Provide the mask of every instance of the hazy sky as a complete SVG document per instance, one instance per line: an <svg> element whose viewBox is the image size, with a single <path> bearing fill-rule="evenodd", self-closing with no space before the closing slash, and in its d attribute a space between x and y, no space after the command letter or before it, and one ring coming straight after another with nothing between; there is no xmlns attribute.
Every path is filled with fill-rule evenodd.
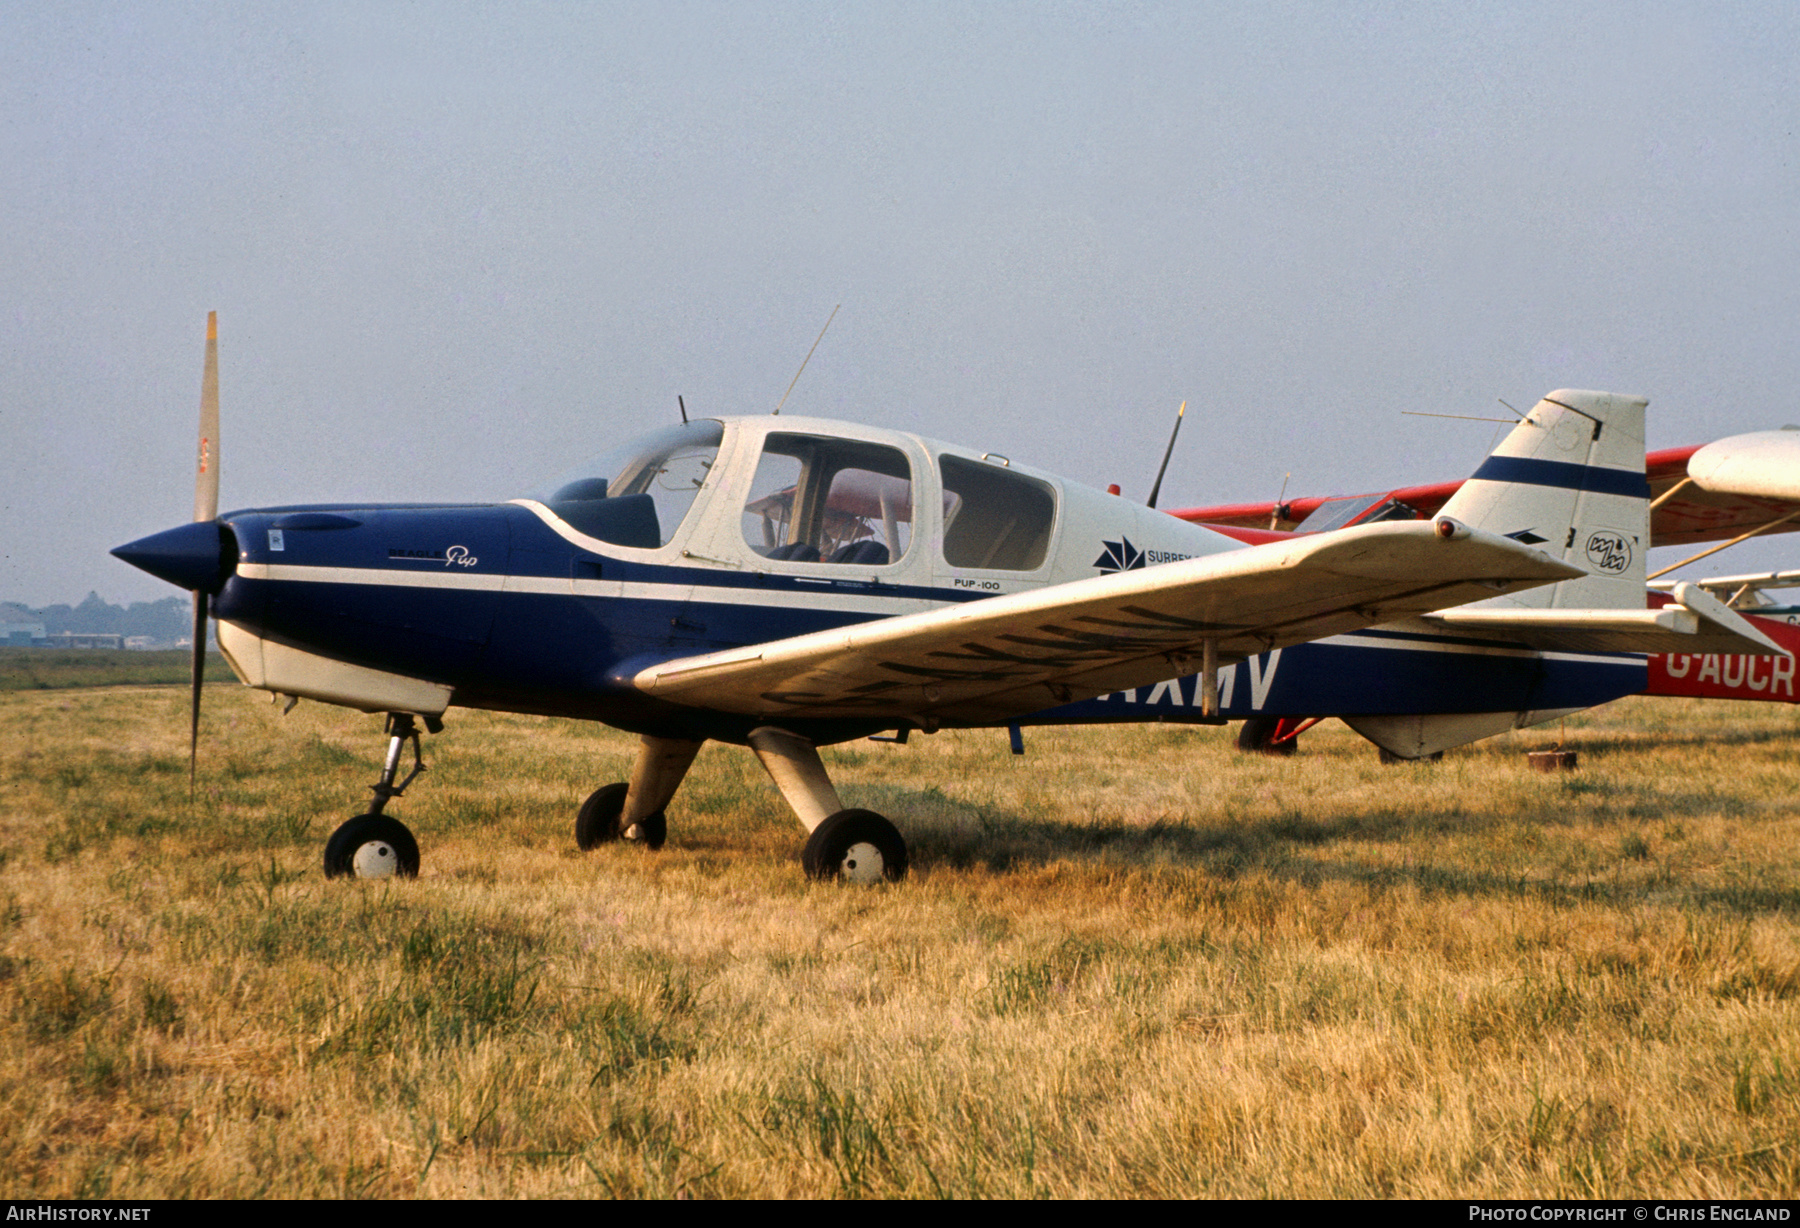
<svg viewBox="0 0 1800 1228"><path fill-rule="evenodd" d="M1800 421L1800 5L972 4L958 4L8 5L0 37L0 599L158 598L174 591L105 555L108 548L188 518L205 311L221 313L224 507L308 501L504 498L677 413L763 413L773 407L834 304L844 304L787 409L916 430L1143 496L1178 402L1191 403L1163 506L1272 498L1291 469L1290 494L1338 493L1465 475L1493 440L1493 425L1400 416L1403 409L1489 415L1566 385L1649 395L1652 448ZM1722 555L1713 571L1800 564L1800 537Z"/></svg>

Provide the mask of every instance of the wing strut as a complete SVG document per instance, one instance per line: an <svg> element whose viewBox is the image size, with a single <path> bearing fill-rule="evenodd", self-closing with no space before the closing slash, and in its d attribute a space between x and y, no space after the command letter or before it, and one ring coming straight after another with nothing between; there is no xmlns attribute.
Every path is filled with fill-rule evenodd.
<svg viewBox="0 0 1800 1228"><path fill-rule="evenodd" d="M1646 577L1647 580L1653 580L1673 571L1723 550L1800 517L1800 508L1788 514L1760 526L1718 545L1709 548L1669 566L1662 568Z"/></svg>
<svg viewBox="0 0 1800 1228"><path fill-rule="evenodd" d="M1208 718L1217 717L1219 713L1217 646L1217 639L1209 637L1202 641L1201 698L1201 715Z"/></svg>

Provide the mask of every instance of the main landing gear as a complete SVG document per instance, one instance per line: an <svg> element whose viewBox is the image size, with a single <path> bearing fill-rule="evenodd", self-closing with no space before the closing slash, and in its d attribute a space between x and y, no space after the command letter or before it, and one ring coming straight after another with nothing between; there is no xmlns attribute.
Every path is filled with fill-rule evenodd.
<svg viewBox="0 0 1800 1228"><path fill-rule="evenodd" d="M1298 749L1298 735L1316 725L1322 718L1270 717L1252 717L1244 720L1238 735L1237 746L1240 751L1275 756L1292 756Z"/></svg>
<svg viewBox="0 0 1800 1228"><path fill-rule="evenodd" d="M578 846L585 851L617 839L635 841L654 851L665 843L667 828L664 808L675 793L703 743L696 741L646 737L641 738L640 750L629 781L606 785L592 793L581 807L576 820L575 833Z"/></svg>
<svg viewBox="0 0 1800 1228"><path fill-rule="evenodd" d="M803 870L814 879L868 884L901 880L907 874L908 856L905 840L891 822L874 811L844 808L811 741L778 727L760 727L748 734L748 744L809 834L802 855ZM323 852L326 877L416 877L420 863L419 847L405 824L384 812L388 801L401 795L424 770L418 716L390 712L386 727L389 740L381 778L371 787L375 797L370 810L343 823L330 837ZM575 820L575 840L583 851L616 840L635 842L651 850L661 848L668 832L665 813L703 742L643 736L629 781L605 785L586 798ZM413 765L401 779L402 753L410 745ZM440 732L443 723L430 715L422 718L428 732Z"/></svg>
<svg viewBox="0 0 1800 1228"><path fill-rule="evenodd" d="M845 808L829 779L813 743L788 731L762 726L749 734L748 742L780 792L810 834L802 855L802 865L809 878L864 883L900 880L907 872L906 842L890 821L873 811ZM616 839L635 840L654 850L664 844L667 828L664 808L673 797L702 743L644 736L630 781L606 785L587 797L574 823L577 844L585 850Z"/></svg>
<svg viewBox="0 0 1800 1228"><path fill-rule="evenodd" d="M424 770L416 718L410 713L389 713L386 727L389 743L380 780L371 787L376 797L368 812L345 821L329 838L324 849L324 871L327 878L352 876L360 878L416 877L420 862L419 848L409 829L397 819L383 812L389 799L400 796ZM408 742L412 746L413 766L405 778L396 784L402 749ZM441 732L442 723L429 715L423 719L430 732Z"/></svg>

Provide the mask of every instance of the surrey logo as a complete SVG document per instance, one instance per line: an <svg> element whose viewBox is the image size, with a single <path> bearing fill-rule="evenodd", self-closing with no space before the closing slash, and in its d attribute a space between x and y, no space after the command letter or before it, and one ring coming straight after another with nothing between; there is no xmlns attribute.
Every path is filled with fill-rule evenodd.
<svg viewBox="0 0 1800 1228"><path fill-rule="evenodd" d="M1130 541L1122 536L1118 542L1102 542L1104 549L1093 565L1099 569L1101 574L1108 574L1142 568L1147 566L1143 552L1134 547Z"/></svg>

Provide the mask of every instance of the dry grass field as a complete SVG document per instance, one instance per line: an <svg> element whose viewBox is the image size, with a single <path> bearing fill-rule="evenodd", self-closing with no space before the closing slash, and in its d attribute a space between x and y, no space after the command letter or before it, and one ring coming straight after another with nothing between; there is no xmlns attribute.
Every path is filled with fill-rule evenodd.
<svg viewBox="0 0 1800 1228"><path fill-rule="evenodd" d="M873 891L808 884L796 864L802 834L747 751L709 746L670 813L669 847L574 849L572 811L590 788L624 776L634 741L596 726L452 711L447 732L426 740L430 772L394 808L420 835L425 867L416 882L327 882L318 870L323 837L366 798L381 748L378 720L306 703L284 718L255 692L209 687L198 802L190 803L180 687L0 693L0 1164L9 1197L908 1196L1800 1197L1800 827L1793 709L1635 699L1568 722L1582 768L1560 777L1527 772L1520 752L1555 732L1492 740L1431 766L1388 767L1341 725L1321 726L1293 760L1244 759L1222 729L1027 730L1028 756L1014 761L1002 732L915 737L908 747L859 742L826 753L848 803L888 812L913 842L913 877Z"/></svg>

